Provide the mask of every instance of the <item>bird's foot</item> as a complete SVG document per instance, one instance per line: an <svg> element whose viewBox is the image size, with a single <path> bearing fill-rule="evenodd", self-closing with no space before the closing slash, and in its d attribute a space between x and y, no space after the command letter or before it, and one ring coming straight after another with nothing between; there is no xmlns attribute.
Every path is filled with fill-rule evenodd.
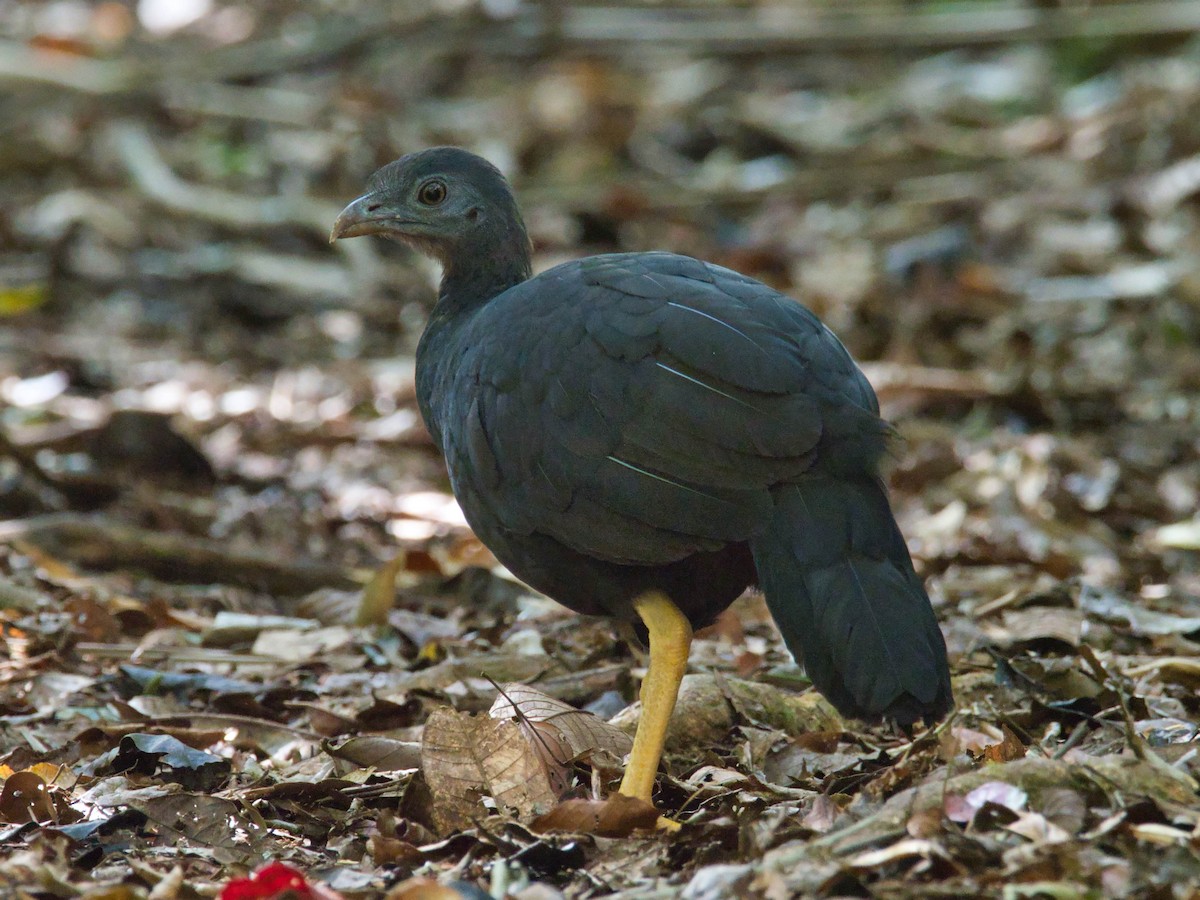
<svg viewBox="0 0 1200 900"><path fill-rule="evenodd" d="M671 834L678 832L682 827L681 823L663 816L659 816L655 826L656 830Z"/></svg>

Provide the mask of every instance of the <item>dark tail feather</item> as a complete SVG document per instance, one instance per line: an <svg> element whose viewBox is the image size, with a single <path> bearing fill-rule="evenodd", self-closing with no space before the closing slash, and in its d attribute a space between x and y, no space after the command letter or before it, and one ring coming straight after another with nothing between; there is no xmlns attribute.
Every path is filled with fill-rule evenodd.
<svg viewBox="0 0 1200 900"><path fill-rule="evenodd" d="M866 719L890 718L906 726L921 718L929 723L944 716L953 705L944 639L890 509L885 490L879 480L810 475L797 484L777 487L772 525L751 544L761 588L789 649L803 660L811 681L843 714Z"/></svg>

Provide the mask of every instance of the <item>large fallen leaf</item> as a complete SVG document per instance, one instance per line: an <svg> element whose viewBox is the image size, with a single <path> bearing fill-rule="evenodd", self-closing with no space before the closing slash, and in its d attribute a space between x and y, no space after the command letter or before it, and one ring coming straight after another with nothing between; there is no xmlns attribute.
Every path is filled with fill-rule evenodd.
<svg viewBox="0 0 1200 900"><path fill-rule="evenodd" d="M659 815L655 807L645 801L620 794L614 794L604 801L577 799L567 800L533 821L530 826L534 831L544 833L556 832L583 833L612 838L627 837L636 830L647 830L655 828Z"/></svg>
<svg viewBox="0 0 1200 900"><path fill-rule="evenodd" d="M255 811L228 800L204 794L189 794L185 793L133 801L129 805L141 812L162 831L172 833L163 837L178 845L188 843L202 848L220 862L245 864L262 860L262 843L268 832L267 826Z"/></svg>
<svg viewBox="0 0 1200 900"><path fill-rule="evenodd" d="M447 833L469 827L490 813L484 799L491 798L495 809L525 820L549 810L559 800L545 766L532 745L513 722L462 713L446 708L433 711L425 726L421 751L422 771L434 800L432 812L437 830Z"/></svg>
<svg viewBox="0 0 1200 900"><path fill-rule="evenodd" d="M632 748L632 740L626 733L589 712L580 710L524 684L508 683L503 686L488 714L493 718L504 720L526 720L546 726L541 733L549 729L562 740L569 752L564 762L574 759L611 768L619 767Z"/></svg>

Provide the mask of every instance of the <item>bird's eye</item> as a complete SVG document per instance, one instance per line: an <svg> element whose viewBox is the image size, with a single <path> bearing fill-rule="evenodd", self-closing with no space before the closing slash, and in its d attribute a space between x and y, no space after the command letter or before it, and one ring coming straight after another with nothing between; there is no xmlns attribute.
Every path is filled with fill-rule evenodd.
<svg viewBox="0 0 1200 900"><path fill-rule="evenodd" d="M420 203L427 206L437 206L444 202L448 193L445 183L440 180L434 179L424 183L418 190L417 198Z"/></svg>

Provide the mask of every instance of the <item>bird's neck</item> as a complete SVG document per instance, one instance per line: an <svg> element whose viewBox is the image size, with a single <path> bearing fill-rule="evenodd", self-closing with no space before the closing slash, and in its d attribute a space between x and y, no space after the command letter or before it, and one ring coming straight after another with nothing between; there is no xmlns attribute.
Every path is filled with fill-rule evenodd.
<svg viewBox="0 0 1200 900"><path fill-rule="evenodd" d="M454 253L449 259L443 260L443 273L435 316L442 317L465 313L480 307L510 288L528 279L531 274L531 254L529 240L522 224L518 221L507 223L480 239L473 240L468 250Z"/></svg>
<svg viewBox="0 0 1200 900"><path fill-rule="evenodd" d="M436 444L443 449L444 417L450 412L446 402L452 394L451 380L459 368L460 358L466 347L464 340L474 313L504 292L528 279L531 274L531 256L529 240L518 217L515 223L472 241L469 251L448 253L442 260L443 275L437 301L418 345L416 357L416 369L418 396L423 417Z"/></svg>

